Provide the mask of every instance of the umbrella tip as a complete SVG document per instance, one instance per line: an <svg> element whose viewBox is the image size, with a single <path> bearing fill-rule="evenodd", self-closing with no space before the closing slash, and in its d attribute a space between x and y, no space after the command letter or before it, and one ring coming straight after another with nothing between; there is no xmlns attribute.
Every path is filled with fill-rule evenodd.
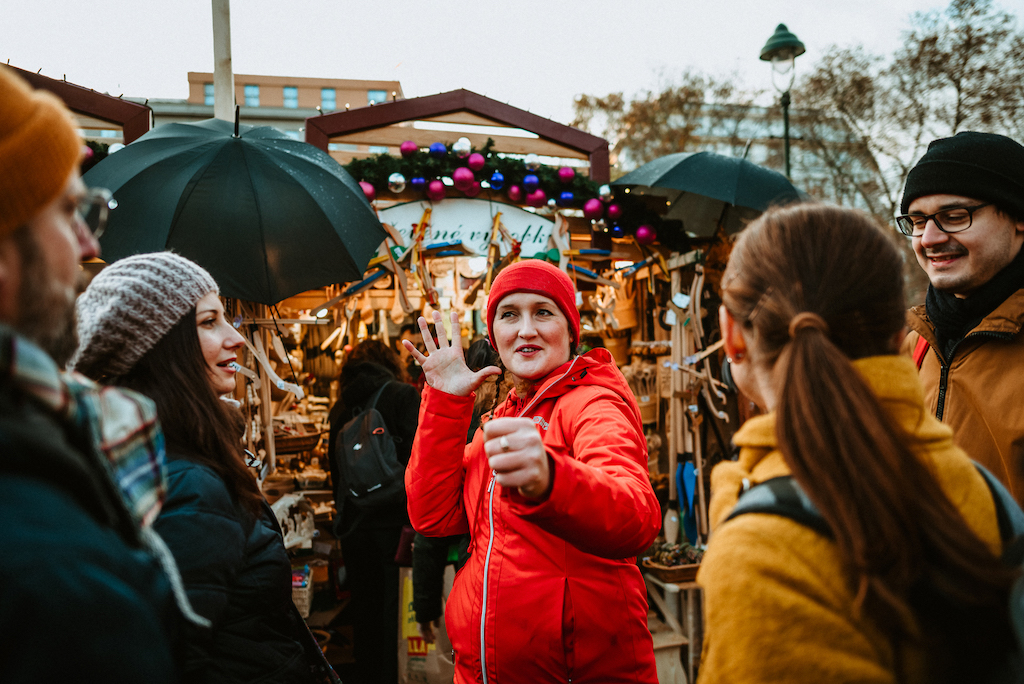
<svg viewBox="0 0 1024 684"><path fill-rule="evenodd" d="M239 137L239 126L240 106L236 104L235 110L234 129L234 137Z"/></svg>

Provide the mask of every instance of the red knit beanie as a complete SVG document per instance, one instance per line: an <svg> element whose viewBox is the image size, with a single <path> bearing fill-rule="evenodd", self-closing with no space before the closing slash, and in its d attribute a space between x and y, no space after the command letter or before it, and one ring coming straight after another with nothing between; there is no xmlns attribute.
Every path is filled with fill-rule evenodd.
<svg viewBox="0 0 1024 684"><path fill-rule="evenodd" d="M529 259L517 262L503 269L494 280L488 297L487 316L488 335L493 348L497 349L493 333L493 322L497 308L503 298L510 294L521 292L533 293L547 297L554 301L568 321L573 350L579 344L580 318L576 303L576 293L572 280L558 268L542 260Z"/></svg>

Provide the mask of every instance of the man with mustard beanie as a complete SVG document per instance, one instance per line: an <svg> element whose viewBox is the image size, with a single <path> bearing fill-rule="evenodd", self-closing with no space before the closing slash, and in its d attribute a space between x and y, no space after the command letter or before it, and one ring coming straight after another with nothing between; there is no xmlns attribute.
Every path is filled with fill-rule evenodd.
<svg viewBox="0 0 1024 684"><path fill-rule="evenodd" d="M148 530L162 499L162 442L152 403L138 395L100 387L60 372L55 355L63 362L74 348L74 300L79 289L80 259L98 255L98 243L80 215L80 207L90 199L77 170L83 148L73 119L59 98L32 89L6 66L0 66L0 521L0 680L6 684L43 681L176 682L177 674L171 646L179 621L166 562L160 558L159 543Z"/></svg>
<svg viewBox="0 0 1024 684"><path fill-rule="evenodd" d="M897 221L900 230L911 240L918 262L931 280L924 305L910 310L907 323L912 330L903 348L914 356L931 410L954 430L954 442L1006 484L1018 501L1024 503L1024 274L1024 146L1005 136L990 133L962 132L952 137L933 141L908 176Z"/></svg>

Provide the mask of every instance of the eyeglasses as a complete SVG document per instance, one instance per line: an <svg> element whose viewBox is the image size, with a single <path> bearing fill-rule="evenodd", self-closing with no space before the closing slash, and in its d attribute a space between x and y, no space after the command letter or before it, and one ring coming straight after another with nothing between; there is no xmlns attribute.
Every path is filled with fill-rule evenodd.
<svg viewBox="0 0 1024 684"><path fill-rule="evenodd" d="M943 210L931 215L916 214L896 216L896 222L899 229L907 237L919 237L923 235L928 221L933 220L940 231L949 234L958 233L966 230L971 227L974 212L991 204L987 203L968 207L956 207Z"/></svg>
<svg viewBox="0 0 1024 684"><path fill-rule="evenodd" d="M102 188L89 188L77 204L76 210L78 215L96 239L100 238L105 229L110 211L117 207L118 203L109 190Z"/></svg>

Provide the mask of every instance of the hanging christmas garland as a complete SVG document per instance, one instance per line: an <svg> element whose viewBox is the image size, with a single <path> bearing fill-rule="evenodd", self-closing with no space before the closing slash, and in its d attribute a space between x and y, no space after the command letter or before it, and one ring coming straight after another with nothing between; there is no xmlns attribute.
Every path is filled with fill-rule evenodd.
<svg viewBox="0 0 1024 684"><path fill-rule="evenodd" d="M434 143L425 151L410 140L401 144L401 157L382 154L352 161L344 167L361 185L370 199L387 191L396 195L404 192L407 186L435 201L442 199L450 186L467 197L476 197L485 186L493 192L504 192L509 201L536 207L547 205L552 199L557 206L583 209L588 218L599 219L605 214L603 204L597 197L608 201L610 193L606 186L601 186L567 166L556 168L540 164L536 154L526 155L525 159L503 157L494 152L494 141L490 137L480 150L473 148L467 138L461 138L449 148L441 142ZM452 186L443 183L442 178L451 178Z"/></svg>

